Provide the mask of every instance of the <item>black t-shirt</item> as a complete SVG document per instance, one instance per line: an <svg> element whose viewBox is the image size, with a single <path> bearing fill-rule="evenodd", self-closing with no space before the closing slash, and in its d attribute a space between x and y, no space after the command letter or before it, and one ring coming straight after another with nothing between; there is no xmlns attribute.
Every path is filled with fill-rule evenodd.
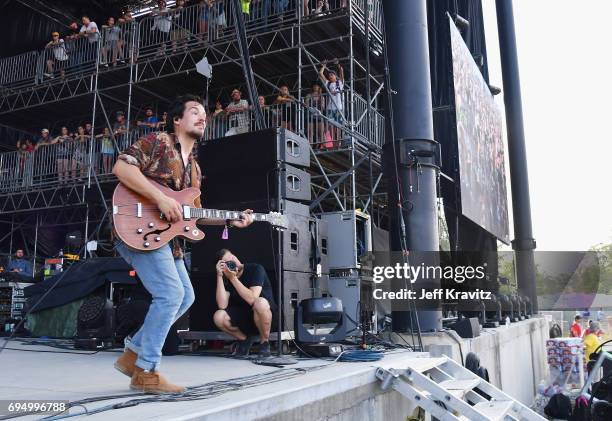
<svg viewBox="0 0 612 421"><path fill-rule="evenodd" d="M243 272L239 279L244 286L248 288L259 286L262 287L260 297L265 298L273 311L276 307L274 297L270 281L262 265L255 263L245 263ZM225 281L225 288L230 294L228 306L248 306L248 305L239 294L234 287L229 281Z"/></svg>

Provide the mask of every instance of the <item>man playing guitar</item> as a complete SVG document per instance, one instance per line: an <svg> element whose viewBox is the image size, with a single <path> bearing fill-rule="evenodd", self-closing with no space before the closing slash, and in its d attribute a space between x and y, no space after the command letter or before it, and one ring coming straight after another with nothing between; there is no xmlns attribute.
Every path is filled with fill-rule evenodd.
<svg viewBox="0 0 612 421"><path fill-rule="evenodd" d="M115 368L131 377L130 389L151 393L182 393L186 388L172 384L158 373L164 341L171 326L194 302L194 292L183 259L183 252L179 240L175 238L171 243L154 250L140 251L130 248L122 241L116 240L116 250L136 271L144 286L153 298L143 325L132 338L125 351L115 363ZM181 204L155 187L148 179L177 191L190 187L200 188L201 172L193 152L195 142L203 136L206 125L206 112L199 97L187 95L175 99L168 112L168 132L151 133L139 139L122 153L113 168L113 172L123 185L154 203L167 221L173 223L183 219ZM240 220L227 221L216 219L206 219L199 221L206 225L229 225L243 229L253 222L251 210L244 210ZM195 202L196 207L202 207L198 197Z"/></svg>

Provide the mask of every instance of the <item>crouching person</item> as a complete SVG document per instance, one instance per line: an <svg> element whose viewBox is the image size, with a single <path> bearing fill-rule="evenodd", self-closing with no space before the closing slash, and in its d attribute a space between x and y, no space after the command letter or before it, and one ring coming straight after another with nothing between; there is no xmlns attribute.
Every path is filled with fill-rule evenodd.
<svg viewBox="0 0 612 421"><path fill-rule="evenodd" d="M269 336L277 309L273 296L271 284L262 265L254 263L243 263L229 250L223 249L218 252L216 268L217 277L216 286L216 300L218 308L214 315L214 323L221 330L231 335L239 341L233 355L247 357L254 340L254 335L259 334L260 340L259 357L264 358L270 356Z"/></svg>

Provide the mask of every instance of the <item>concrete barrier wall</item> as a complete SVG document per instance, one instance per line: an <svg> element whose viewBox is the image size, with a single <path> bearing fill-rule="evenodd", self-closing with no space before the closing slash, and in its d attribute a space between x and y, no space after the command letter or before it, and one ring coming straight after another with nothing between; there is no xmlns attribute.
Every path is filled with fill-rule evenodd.
<svg viewBox="0 0 612 421"><path fill-rule="evenodd" d="M548 368L546 356L546 344L549 328L545 319L540 317L530 319L493 329L483 329L479 337L465 340L452 331L423 334L423 342L425 349L433 356L444 354L459 362L470 352L474 352L479 356L482 366L488 369L491 383L505 392L527 405L532 405L536 392L536 388L540 381L548 377Z"/></svg>

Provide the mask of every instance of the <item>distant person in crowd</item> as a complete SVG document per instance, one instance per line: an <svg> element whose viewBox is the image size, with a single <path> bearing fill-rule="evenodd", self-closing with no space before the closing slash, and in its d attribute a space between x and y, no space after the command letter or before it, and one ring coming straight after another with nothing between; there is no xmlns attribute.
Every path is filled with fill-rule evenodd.
<svg viewBox="0 0 612 421"><path fill-rule="evenodd" d="M14 256L11 260L7 266L6 270L9 272L14 272L29 276L33 276L33 270L31 262L24 258L24 253L23 249L17 249Z"/></svg>
<svg viewBox="0 0 612 421"><path fill-rule="evenodd" d="M275 105L280 105L279 109L280 117L279 115L280 123L281 127L286 129L293 130L295 118L295 108L292 103L294 97L290 95L288 86L286 84L282 84L279 88L279 93L274 102Z"/></svg>
<svg viewBox="0 0 612 421"><path fill-rule="evenodd" d="M264 117L265 125L265 127L272 127L276 124L271 120L274 120L274 115L272 111L270 106L266 104L266 100L264 96L259 94L258 99L258 103Z"/></svg>
<svg viewBox="0 0 612 421"><path fill-rule="evenodd" d="M81 38L79 25L75 22L71 22L64 38L66 42L66 47L69 58L69 64L71 68L77 68L78 71L80 71L80 65L83 60L83 53L82 48L79 48L79 44L78 39Z"/></svg>
<svg viewBox="0 0 612 421"><path fill-rule="evenodd" d="M581 322L582 318L580 315L576 315L572 324L570 328L570 337L578 337L578 338L582 337L582 329Z"/></svg>
<svg viewBox="0 0 612 421"><path fill-rule="evenodd" d="M151 29L154 33L156 43L160 43L161 46L156 55L163 55L170 44L170 33L172 25L172 21L171 10L168 8L165 0L160 0L157 2L158 8L151 13L154 17L153 25Z"/></svg>
<svg viewBox="0 0 612 421"><path fill-rule="evenodd" d="M115 67L119 56L119 42L121 38L121 28L115 25L115 20L112 16L107 19L107 25L103 25L104 45L102 49L103 63L107 68L110 62Z"/></svg>
<svg viewBox="0 0 612 421"><path fill-rule="evenodd" d="M125 119L125 115L123 111L118 111L116 114L116 120L113 125L113 133L120 149L122 150L127 146L128 130L127 123Z"/></svg>
<svg viewBox="0 0 612 421"><path fill-rule="evenodd" d="M91 136L93 134L92 131L92 124L88 122L86 122L84 127L85 131L85 134Z"/></svg>
<svg viewBox="0 0 612 421"><path fill-rule="evenodd" d="M184 10L185 6L185 0L177 0L176 3L172 9L172 28L170 36L172 43L172 49L173 53L177 51L177 46L184 49L185 43L189 37L189 20L190 16L189 13Z"/></svg>
<svg viewBox="0 0 612 421"><path fill-rule="evenodd" d="M112 136L111 132L108 127L104 127L103 133L96 136L99 140L100 144L100 149L102 157L103 170L103 174L110 174L112 169L113 162L114 149Z"/></svg>
<svg viewBox="0 0 612 421"><path fill-rule="evenodd" d="M32 139L27 138L23 140L18 140L18 141L16 145L18 150L30 153L34 151L35 147L31 140Z"/></svg>
<svg viewBox="0 0 612 421"><path fill-rule="evenodd" d="M200 13L199 11L198 25L198 29L200 38L204 40L208 39L208 33L210 20L214 19L213 14L213 6L214 0L200 0L199 5Z"/></svg>
<svg viewBox="0 0 612 421"><path fill-rule="evenodd" d="M56 158L58 173L58 180L60 184L67 183L70 177L71 164L70 160L72 153L73 146L72 143L73 139L69 132L68 128L65 126L61 128L61 133L53 139L52 144L56 144Z"/></svg>
<svg viewBox="0 0 612 421"><path fill-rule="evenodd" d="M591 321L589 325L589 333L584 335L583 341L585 346L585 356L588 361L592 353L594 353L597 348L601 343L601 336L603 332L598 321Z"/></svg>
<svg viewBox="0 0 612 421"><path fill-rule="evenodd" d="M229 130L224 135L229 136L237 134L245 133L249 131L249 120L248 115L249 105L247 100L241 99L241 94L240 90L236 88L231 92L232 102L226 107L225 111L228 117Z"/></svg>
<svg viewBox="0 0 612 421"><path fill-rule="evenodd" d="M321 146L324 139L324 134L325 126L324 122L325 108L326 103L325 98L322 94L320 83L314 82L311 87L311 92L305 97L305 104L310 108L307 112L308 134L308 138L311 142Z"/></svg>
<svg viewBox="0 0 612 421"><path fill-rule="evenodd" d="M597 312L597 321L601 322L605 320L606 316L603 310L603 308L600 308Z"/></svg>
<svg viewBox="0 0 612 421"><path fill-rule="evenodd" d="M89 162L88 161L89 145L88 141L90 137L86 132L84 126L78 126L76 135L75 136L75 149L72 159L73 179L80 181L86 177ZM77 180L77 173L79 177Z"/></svg>
<svg viewBox="0 0 612 421"><path fill-rule="evenodd" d="M329 94L329 99L327 103L327 117L331 120L339 124L343 124L344 123L342 115L343 109L344 72L344 71L337 59L333 61L337 68L337 73L333 70L329 69L326 77L325 72L327 65L325 62L320 69L319 74L322 81L324 83ZM339 140L340 136L340 131L336 126L332 126L331 131L333 140Z"/></svg>
<svg viewBox="0 0 612 421"><path fill-rule="evenodd" d="M255 334L260 336L259 357L270 357L269 335L277 308L274 298L272 287L265 270L259 263L242 263L230 250L222 249L217 254L216 271L217 275L216 290L216 301L218 309L213 316L215 325L221 330L231 335L239 341L234 355L245 357L248 356Z"/></svg>
<svg viewBox="0 0 612 421"><path fill-rule="evenodd" d="M118 20L118 24L122 27L122 33L118 42L119 62L123 63L126 58L126 50L127 34L131 33L132 29L130 25L134 20L130 12L126 10Z"/></svg>
<svg viewBox="0 0 612 421"><path fill-rule="evenodd" d="M89 16L85 15L82 18L82 26L80 30L80 36L87 38L88 44L84 54L84 61L91 61L95 60L97 53L97 44L100 38L100 34L96 23L90 20Z"/></svg>
<svg viewBox="0 0 612 421"><path fill-rule="evenodd" d="M54 78L54 70L59 70L62 79L65 75L65 69L67 66L69 57L66 48L65 43L58 32L52 32L52 40L47 43L45 47L47 51L46 55L47 59L46 61L47 71L44 75L50 78Z"/></svg>
<svg viewBox="0 0 612 421"><path fill-rule="evenodd" d="M141 134L145 134L149 133L153 131L157 128L157 124L159 120L154 114L152 107L147 107L145 110L145 119L137 121L137 127L141 130Z"/></svg>
<svg viewBox="0 0 612 421"><path fill-rule="evenodd" d="M220 99L215 100L215 107L212 111L209 116L209 129L212 134L213 138L220 138L224 136L227 131L227 125L226 114L225 116L223 105Z"/></svg>
<svg viewBox="0 0 612 421"><path fill-rule="evenodd" d="M35 148L30 139L26 139L24 140L20 140L17 142L17 146L19 153L19 173L18 177L22 179L22 187L25 187L29 185L29 180L31 175L32 157L32 153Z"/></svg>
<svg viewBox="0 0 612 421"><path fill-rule="evenodd" d="M319 14L325 11L326 12L328 12L330 8L329 5L329 1L327 0L317 0L316 5L317 3L315 10L315 14Z"/></svg>
<svg viewBox="0 0 612 421"><path fill-rule="evenodd" d="M44 127L41 131L41 135L38 139L35 146L35 151L39 150L39 148L50 145L52 144L52 140L49 134L49 130L45 128Z"/></svg>
<svg viewBox="0 0 612 421"><path fill-rule="evenodd" d="M303 14L304 16L308 16L310 13L310 8L309 6L310 0L303 0Z"/></svg>
<svg viewBox="0 0 612 421"><path fill-rule="evenodd" d="M159 121L156 126L156 129L159 131L165 131L167 126L167 123L168 113L163 111L161 119Z"/></svg>
<svg viewBox="0 0 612 421"><path fill-rule="evenodd" d="M242 12L244 19L245 22L249 22L250 16L251 0L240 0L240 3Z"/></svg>

